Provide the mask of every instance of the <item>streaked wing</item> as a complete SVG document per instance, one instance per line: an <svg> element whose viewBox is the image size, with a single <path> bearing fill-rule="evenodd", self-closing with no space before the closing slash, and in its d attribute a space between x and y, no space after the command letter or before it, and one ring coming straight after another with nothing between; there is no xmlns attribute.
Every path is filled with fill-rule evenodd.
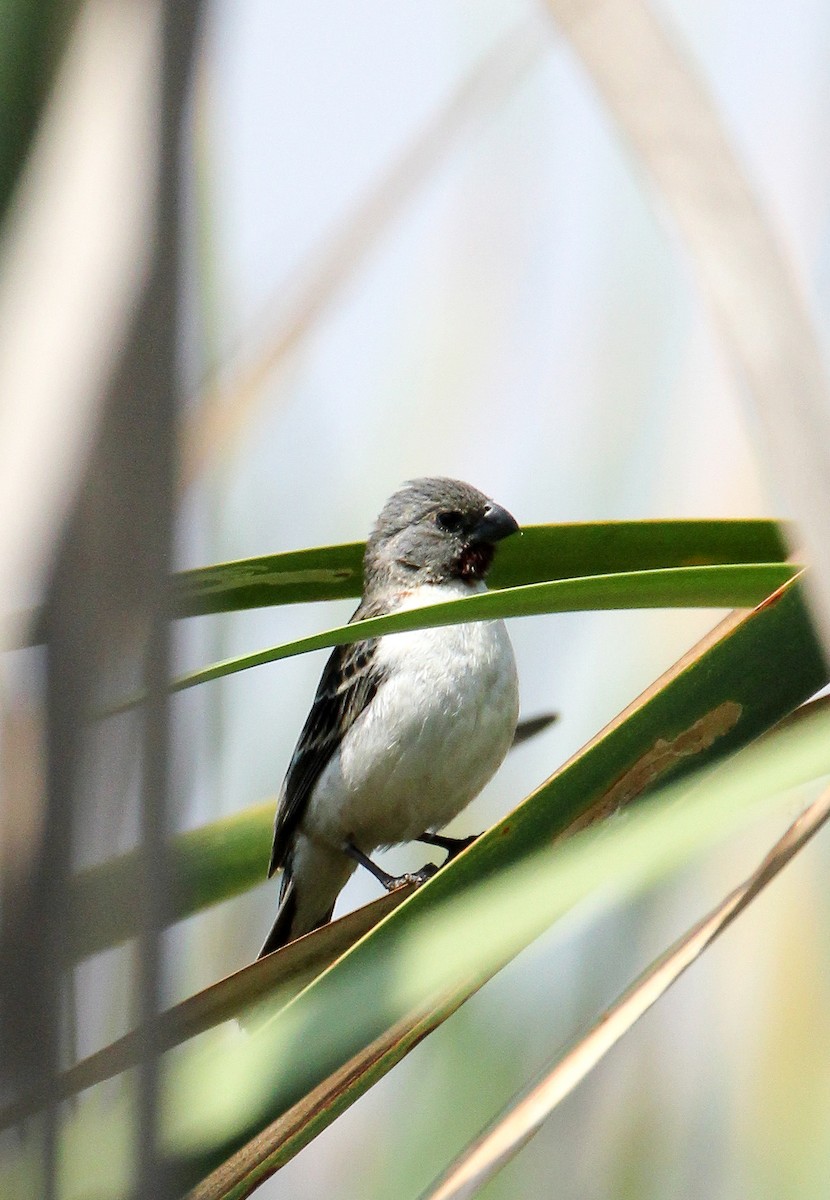
<svg viewBox="0 0 830 1200"><path fill-rule="evenodd" d="M376 663L377 638L335 648L328 659L309 714L292 757L278 801L269 875L285 864L295 831L302 817L317 781L348 730L371 702L384 678ZM380 606L361 604L349 622L383 614L386 610Z"/></svg>

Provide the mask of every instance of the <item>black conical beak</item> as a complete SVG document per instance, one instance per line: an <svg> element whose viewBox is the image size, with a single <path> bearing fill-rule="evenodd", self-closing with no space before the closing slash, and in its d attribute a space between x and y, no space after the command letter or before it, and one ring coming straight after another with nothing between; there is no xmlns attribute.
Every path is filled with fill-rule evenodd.
<svg viewBox="0 0 830 1200"><path fill-rule="evenodd" d="M519 531L519 525L513 516L505 509L493 502L489 502L482 517L471 531L471 541L479 543L495 543Z"/></svg>

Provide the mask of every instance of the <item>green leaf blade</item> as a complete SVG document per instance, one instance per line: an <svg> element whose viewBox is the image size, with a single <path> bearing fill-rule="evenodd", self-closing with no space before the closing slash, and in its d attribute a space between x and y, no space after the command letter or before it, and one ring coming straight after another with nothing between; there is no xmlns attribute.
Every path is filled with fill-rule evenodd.
<svg viewBox="0 0 830 1200"><path fill-rule="evenodd" d="M683 520L586 523L532 526L500 546L492 572L492 586L502 588L571 577L686 566L783 562L788 554L780 525L770 520ZM258 557L184 571L173 577L173 604L176 617L193 616L273 605L359 597L362 585L362 560L365 543L359 542Z"/></svg>
<svg viewBox="0 0 830 1200"><path fill-rule="evenodd" d="M753 607L791 579L797 568L784 563L749 563L627 572L610 575L592 575L505 588L339 627L261 651L216 663L178 678L171 686L175 692L246 670L300 654L388 634L457 623L579 611L681 607ZM116 712L135 704L134 698L109 711Z"/></svg>

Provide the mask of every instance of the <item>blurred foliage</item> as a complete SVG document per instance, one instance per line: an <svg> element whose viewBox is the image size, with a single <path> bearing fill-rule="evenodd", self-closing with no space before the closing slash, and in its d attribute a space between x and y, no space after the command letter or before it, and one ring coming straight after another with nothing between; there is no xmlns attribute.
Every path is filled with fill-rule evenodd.
<svg viewBox="0 0 830 1200"><path fill-rule="evenodd" d="M0 221L5 214L24 163L79 4L76 0L4 0L0 25Z"/></svg>

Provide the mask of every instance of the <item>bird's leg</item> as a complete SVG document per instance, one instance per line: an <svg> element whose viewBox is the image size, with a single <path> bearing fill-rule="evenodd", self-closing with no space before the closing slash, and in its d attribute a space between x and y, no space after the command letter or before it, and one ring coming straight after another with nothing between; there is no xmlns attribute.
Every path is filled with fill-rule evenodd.
<svg viewBox="0 0 830 1200"><path fill-rule="evenodd" d="M395 876L390 875L375 863L352 842L348 840L343 843L343 852L371 873L382 885L389 892L411 883L420 885L437 873L438 868L435 864L427 863L418 871Z"/></svg>
<svg viewBox="0 0 830 1200"><path fill-rule="evenodd" d="M415 839L426 844L436 846L447 851L447 856L444 865L448 863L464 850L476 841L480 835L472 835L465 838L455 838L428 832L426 832Z"/></svg>

